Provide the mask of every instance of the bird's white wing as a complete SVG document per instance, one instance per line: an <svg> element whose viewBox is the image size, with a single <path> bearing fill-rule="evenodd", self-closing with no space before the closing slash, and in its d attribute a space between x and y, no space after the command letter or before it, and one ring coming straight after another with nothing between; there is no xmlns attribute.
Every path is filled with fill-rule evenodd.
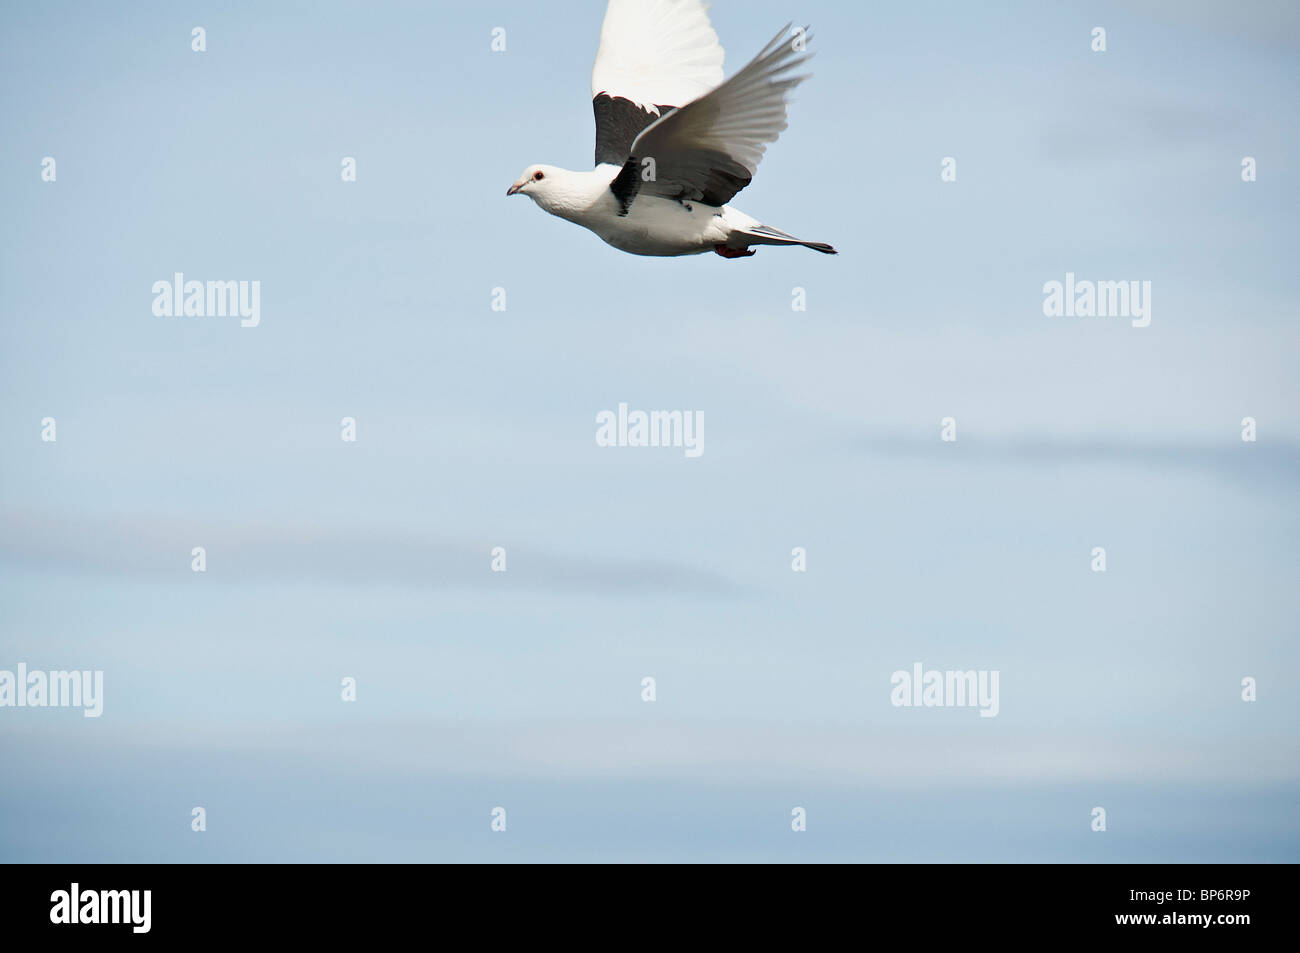
<svg viewBox="0 0 1300 953"><path fill-rule="evenodd" d="M801 32L797 38L790 38L788 24L749 64L713 91L663 115L640 132L631 146L630 155L611 187L625 211L638 193L702 201L709 205L722 206L750 182L769 142L773 142L786 127L787 92L806 77L789 74L809 57L801 54L809 35Z"/></svg>
<svg viewBox="0 0 1300 953"><path fill-rule="evenodd" d="M659 106L679 106L701 96L722 82L724 52L709 21L704 3L699 0L609 0L591 80L592 99L603 95L625 99L657 116Z"/></svg>

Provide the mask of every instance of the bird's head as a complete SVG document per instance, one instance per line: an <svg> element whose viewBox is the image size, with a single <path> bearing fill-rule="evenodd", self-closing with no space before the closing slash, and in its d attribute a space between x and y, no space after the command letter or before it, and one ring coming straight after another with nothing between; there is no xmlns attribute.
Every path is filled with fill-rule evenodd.
<svg viewBox="0 0 1300 953"><path fill-rule="evenodd" d="M506 192L507 196L519 193L528 195L535 200L543 200L553 189L564 170L548 165L530 165Z"/></svg>
<svg viewBox="0 0 1300 953"><path fill-rule="evenodd" d="M530 165L507 191L507 195L522 194L528 195L542 209L550 214L576 221L607 192L610 179L606 167L599 167L591 172L577 172L549 165Z"/></svg>

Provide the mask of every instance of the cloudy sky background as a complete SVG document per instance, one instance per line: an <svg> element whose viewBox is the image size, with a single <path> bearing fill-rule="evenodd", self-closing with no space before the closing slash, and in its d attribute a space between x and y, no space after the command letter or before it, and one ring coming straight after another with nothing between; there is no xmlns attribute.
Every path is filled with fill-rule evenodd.
<svg viewBox="0 0 1300 953"><path fill-rule="evenodd" d="M192 860L861 860L1294 861L1300 858L1300 703L1296 700L1300 458L1296 244L1300 16L1286 4L899 5L717 1L711 14L734 72L788 19L814 25L814 79L798 89L789 128L735 205L779 228L839 247L839 257L770 248L742 261L629 257L503 191L530 162L586 168L593 143L587 84L604 5L594 0L548 13L534 4L51 4L0 11L0 207L0 668L103 669L106 712L0 709L0 859L23 861ZM919 660L930 668L1000 670L1001 714L892 708L889 676ZM618 405L703 412L705 454L596 447L594 415ZM1042 285L1069 270L1081 278L1152 281L1152 323L1042 316ZM151 285L179 271L189 278L261 280L262 323L153 316ZM491 547L508 548L509 572L489 572ZM339 182L340 157L357 157L358 182ZM792 806L808 808L808 833L789 832ZM789 571L792 546L808 548L808 573ZM939 182L941 157L957 157L958 182ZM1244 675L1259 679L1259 702L1239 701ZM359 680L355 705L338 700L343 675ZM509 810L507 834L488 831L494 806ZM339 440L340 417L357 417L357 443ZM43 416L58 418L58 443L39 441ZM189 831L192 806L207 807L208 832ZM958 419L958 442L939 441L941 417ZM492 27L506 27L508 53L489 52ZM1107 547L1109 572L1088 571L1096 545ZM1259 442L1239 440L1245 415L1258 418ZM658 679L658 702L639 701L644 675ZM1240 181L1243 155L1258 159L1259 181ZM1088 830L1095 805L1110 814L1105 835ZM190 52L192 26L207 28L207 53ZM1106 27L1109 51L1092 54L1088 33ZM39 181L44 155L58 159L57 183ZM196 545L208 548L207 574L189 571ZM793 287L807 289L808 311L790 311ZM495 286L507 288L508 311L489 309Z"/></svg>

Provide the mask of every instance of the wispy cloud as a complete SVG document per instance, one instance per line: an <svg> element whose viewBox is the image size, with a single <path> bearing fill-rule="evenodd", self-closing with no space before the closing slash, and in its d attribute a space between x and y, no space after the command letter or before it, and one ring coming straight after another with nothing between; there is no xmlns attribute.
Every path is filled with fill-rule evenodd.
<svg viewBox="0 0 1300 953"><path fill-rule="evenodd" d="M1291 486L1300 480L1300 446L1289 443L1242 443L1238 445L1215 445L1186 442L1152 442L1056 438L1043 435L992 438L962 437L956 444L944 444L937 438L924 440L899 435L875 435L862 438L858 445L869 453L931 460L943 458L948 464L1005 465L1025 466L1096 465L1167 469L1207 473L1238 481Z"/></svg>
<svg viewBox="0 0 1300 953"><path fill-rule="evenodd" d="M1121 737L1089 731L1044 733L1030 728L993 731L977 719L960 731L949 725L822 725L813 733L803 726L735 719L625 718L600 720L544 717L523 722L466 719L336 722L323 732L318 725L185 726L183 736L170 726L108 726L87 744L129 760L137 752L182 747L188 751L226 752L296 759L309 763L334 762L344 753L351 764L376 775L491 777L555 781L682 780L719 784L740 781L767 783L798 777L802 782L849 788L865 786L903 790L950 784L972 787L1025 783L1220 781L1224 776L1249 775L1259 783L1296 782L1300 753L1295 740L1262 733L1252 744L1227 743L1215 735L1192 741L1163 736ZM28 725L21 734L0 733L7 745L74 744L66 734L51 736Z"/></svg>
<svg viewBox="0 0 1300 953"><path fill-rule="evenodd" d="M206 550L212 579L247 583L310 581L334 585L389 586L419 589L464 588L500 588L500 575L491 571L491 549L501 541L473 542L423 536L412 532L321 529L305 526L235 526L187 521L166 522L149 517L96 520L9 512L0 514L0 563L16 566L131 576L187 578L192 547L201 546ZM727 595L740 587L715 569L654 560L631 560L567 554L523 543L507 548L507 566L511 585L571 592L666 592L674 594Z"/></svg>

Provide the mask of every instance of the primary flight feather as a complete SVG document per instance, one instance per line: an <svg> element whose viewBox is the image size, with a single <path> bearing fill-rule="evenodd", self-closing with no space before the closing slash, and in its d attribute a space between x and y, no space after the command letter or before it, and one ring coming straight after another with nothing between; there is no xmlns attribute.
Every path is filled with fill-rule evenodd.
<svg viewBox="0 0 1300 953"><path fill-rule="evenodd" d="M723 82L723 51L701 0L609 0L592 75L593 108L596 125L595 168L588 173L544 165L530 165L506 193L527 195L546 211L588 228L611 246L637 255L676 256L713 251L729 259L754 255L753 245L800 245L828 254L837 253L829 244L804 241L764 224L725 204L751 181L767 146L786 128L787 93L806 77L791 74L808 57L801 52L809 36L803 30L791 38L788 25L744 68Z"/></svg>

